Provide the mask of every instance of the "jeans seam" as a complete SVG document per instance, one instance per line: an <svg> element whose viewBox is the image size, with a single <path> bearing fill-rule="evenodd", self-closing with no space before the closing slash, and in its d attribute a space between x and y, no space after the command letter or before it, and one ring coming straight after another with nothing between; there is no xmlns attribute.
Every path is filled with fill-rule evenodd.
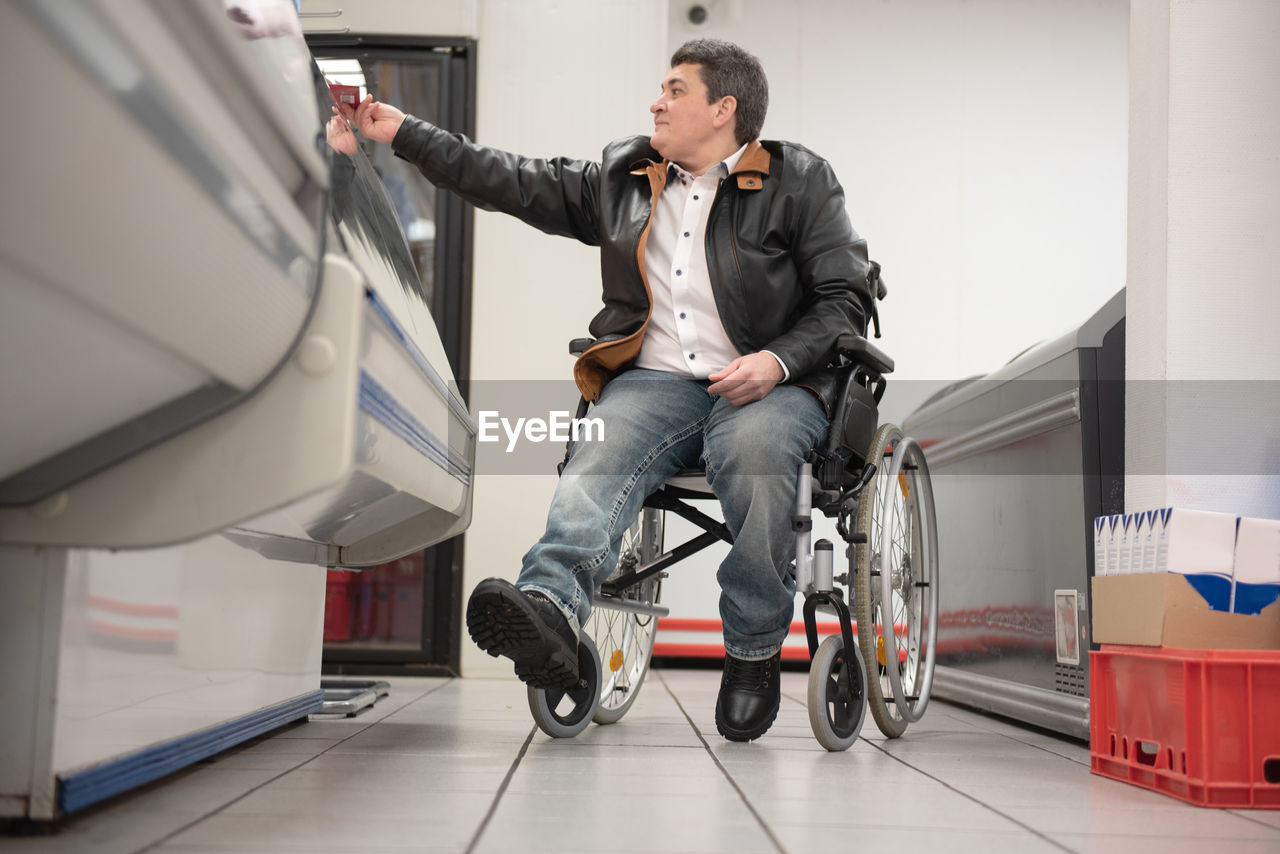
<svg viewBox="0 0 1280 854"><path fill-rule="evenodd" d="M534 584L519 589L523 592L535 591L542 594L557 607L565 617L574 633L580 633L581 627L576 613L580 598L576 590L572 601L566 606L559 595L540 585Z"/></svg>
<svg viewBox="0 0 1280 854"><path fill-rule="evenodd" d="M613 538L613 533L622 509L640 478L658 457L662 453L677 443L687 438L695 432L704 429L706 417L676 433L667 436L642 459L623 486L616 501L610 512L607 532L610 544ZM570 572L576 577L580 571L597 571L608 556L610 548L606 547L604 551L594 556L588 561L581 562L570 568Z"/></svg>
<svg viewBox="0 0 1280 854"><path fill-rule="evenodd" d="M778 654L782 647L782 643L778 642L757 650L744 650L725 641L726 652L733 657L745 661L755 661L766 660Z"/></svg>

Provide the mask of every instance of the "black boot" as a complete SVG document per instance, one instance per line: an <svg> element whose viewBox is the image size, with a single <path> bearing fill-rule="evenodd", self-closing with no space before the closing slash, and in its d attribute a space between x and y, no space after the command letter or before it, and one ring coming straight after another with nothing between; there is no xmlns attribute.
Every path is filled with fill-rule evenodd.
<svg viewBox="0 0 1280 854"><path fill-rule="evenodd" d="M772 657L757 661L743 661L726 654L722 679L715 712L717 728L721 735L732 741L749 741L758 738L766 732L774 721L780 707L780 663L781 655L780 651Z"/></svg>
<svg viewBox="0 0 1280 854"><path fill-rule="evenodd" d="M578 639L562 611L541 593L521 591L505 579L491 578L478 583L469 600L466 615L468 630L473 641L492 656L506 656L514 661L516 675L525 683L536 688L553 689L570 687L578 682Z"/></svg>

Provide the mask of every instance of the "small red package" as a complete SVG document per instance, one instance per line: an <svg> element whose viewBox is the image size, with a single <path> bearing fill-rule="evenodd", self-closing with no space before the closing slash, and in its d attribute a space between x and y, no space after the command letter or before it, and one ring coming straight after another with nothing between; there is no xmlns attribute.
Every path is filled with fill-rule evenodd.
<svg viewBox="0 0 1280 854"><path fill-rule="evenodd" d="M346 85L330 82L328 85L331 97L336 104L349 106L353 109L358 106L361 100L360 86Z"/></svg>

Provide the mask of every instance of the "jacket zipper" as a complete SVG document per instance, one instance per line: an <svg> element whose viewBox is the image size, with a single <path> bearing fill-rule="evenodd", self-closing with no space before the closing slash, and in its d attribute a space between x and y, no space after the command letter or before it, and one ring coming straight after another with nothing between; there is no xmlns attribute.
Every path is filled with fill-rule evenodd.
<svg viewBox="0 0 1280 854"><path fill-rule="evenodd" d="M736 225L732 220L732 215L729 230L729 240L740 283L745 286L745 278L741 268L740 258L736 241ZM716 196L713 200L711 214L715 212L715 207L721 197L720 193L724 185L732 176L732 173L717 189ZM708 274L711 279L714 292L715 278L712 269L708 266ZM736 348L738 346L737 342L733 342ZM704 242L704 256L705 254L705 240Z"/></svg>

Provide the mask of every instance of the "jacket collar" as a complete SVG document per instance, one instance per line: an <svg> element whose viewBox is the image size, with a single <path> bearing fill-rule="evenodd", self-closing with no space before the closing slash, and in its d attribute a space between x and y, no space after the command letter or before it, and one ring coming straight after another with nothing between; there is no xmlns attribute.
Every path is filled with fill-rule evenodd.
<svg viewBox="0 0 1280 854"><path fill-rule="evenodd" d="M748 146L731 174L736 176L739 189L751 191L761 189L763 185L763 176L769 174L771 156L758 140L754 140Z"/></svg>
<svg viewBox="0 0 1280 854"><path fill-rule="evenodd" d="M751 191L761 189L763 185L763 176L769 174L771 156L757 139L748 144L747 148L739 159L731 175L736 176L738 187L743 190ZM652 160L635 163L631 174L638 176L649 175L651 182L659 188L664 185L669 162L665 160L659 163Z"/></svg>

